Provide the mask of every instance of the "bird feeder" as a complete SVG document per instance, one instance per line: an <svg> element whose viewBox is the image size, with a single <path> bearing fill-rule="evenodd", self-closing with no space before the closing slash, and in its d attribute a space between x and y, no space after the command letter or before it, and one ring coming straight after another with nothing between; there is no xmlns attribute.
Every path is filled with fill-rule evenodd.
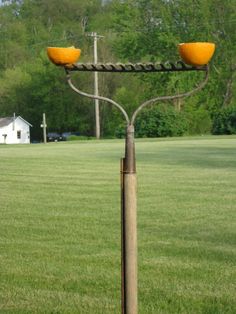
<svg viewBox="0 0 236 314"><path fill-rule="evenodd" d="M122 314L138 314L137 283L137 226L136 219L137 203L136 180L136 168L134 130L135 119L142 109L159 102L168 101L188 97L201 90L207 83L209 76L209 68L208 64L214 53L215 45L211 43L197 43L187 43L179 45L179 52L183 61L159 63L129 63L125 64L121 63L108 63L104 64L98 63L75 63L78 59L80 55L80 49L70 48L58 48L52 47L47 50L49 58L53 63L64 67L66 74L68 84L75 92L82 96L107 102L119 109L126 122L125 156L121 160L121 243L121 265L122 269L121 282L121 308ZM102 96L93 95L80 90L73 84L71 77L71 73L76 72L95 72L146 73L155 73L164 72L168 73L177 72L194 72L199 71L204 73L202 80L191 90L179 94L166 96L160 96L147 100L134 110L130 117L122 105L109 98Z"/></svg>

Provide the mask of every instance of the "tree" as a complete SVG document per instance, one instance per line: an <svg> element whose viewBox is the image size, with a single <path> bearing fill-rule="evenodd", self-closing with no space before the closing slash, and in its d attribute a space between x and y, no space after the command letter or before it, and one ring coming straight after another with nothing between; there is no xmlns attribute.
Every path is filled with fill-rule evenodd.
<svg viewBox="0 0 236 314"><path fill-rule="evenodd" d="M46 46L78 46L82 48L81 62L90 62L93 58L91 39L86 36L85 32L96 31L106 36L99 44L99 57L101 62L116 61L146 62L173 61L178 60L177 43L188 41L212 41L216 43L216 52L211 67L210 80L204 90L193 97L172 104L188 121L188 133L208 132L222 108L232 108L235 102L236 93L235 78L236 34L234 30L236 23L236 9L234 0L180 0L117 0L105 1L93 0L85 2L81 0L39 0L25 0L23 1L4 1L5 5L0 6L0 96L0 116L10 114L14 111L22 115L34 124L35 136L39 136L42 112L46 111L48 123L53 130L64 131L76 130L87 135L93 134L94 126L93 101L83 98L79 98L67 87L63 70L55 67L48 62L45 51ZM191 89L201 78L202 73L160 74L117 75L106 73L100 75L99 91L101 95L107 96L123 104L128 112L132 112L136 106L145 100L158 95L174 94ZM123 123L120 114L109 105L101 103L101 133L105 136L115 136L117 127ZM81 73L73 78L84 91L93 92L93 76L88 73Z"/></svg>

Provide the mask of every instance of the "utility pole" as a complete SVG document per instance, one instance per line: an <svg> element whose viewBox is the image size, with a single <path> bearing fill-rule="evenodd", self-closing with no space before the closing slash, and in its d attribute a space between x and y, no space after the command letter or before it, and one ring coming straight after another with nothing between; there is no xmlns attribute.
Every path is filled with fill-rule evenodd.
<svg viewBox="0 0 236 314"><path fill-rule="evenodd" d="M96 139L100 139L100 115L99 104L99 100L97 99L95 99L95 127L96 127L95 131ZM97 48L97 42L99 38L103 38L104 36L99 35L95 32L91 32L93 33L89 33L88 36L93 38L94 40L94 62L96 65L98 61ZM98 96L98 72L95 71L94 74L94 95Z"/></svg>
<svg viewBox="0 0 236 314"><path fill-rule="evenodd" d="M47 126L46 123L46 116L44 112L43 114L43 123L41 125L42 129L43 127L43 132L44 144L48 143L47 142L46 131Z"/></svg>

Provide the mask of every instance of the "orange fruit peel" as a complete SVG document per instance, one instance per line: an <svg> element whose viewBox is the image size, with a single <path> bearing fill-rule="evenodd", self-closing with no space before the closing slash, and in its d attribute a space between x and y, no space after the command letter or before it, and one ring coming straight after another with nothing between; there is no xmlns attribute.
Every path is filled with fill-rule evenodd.
<svg viewBox="0 0 236 314"><path fill-rule="evenodd" d="M81 51L80 49L76 49L73 45L72 47L62 48L64 47L48 47L47 49L47 53L48 57L50 60L52 62L56 65L64 66L76 63L80 57Z"/></svg>
<svg viewBox="0 0 236 314"><path fill-rule="evenodd" d="M212 57L214 53L215 49L215 45L214 43L202 42L197 42L193 43L183 43L178 45L179 52L181 57L186 64L189 64L195 66L200 66L208 64Z"/></svg>

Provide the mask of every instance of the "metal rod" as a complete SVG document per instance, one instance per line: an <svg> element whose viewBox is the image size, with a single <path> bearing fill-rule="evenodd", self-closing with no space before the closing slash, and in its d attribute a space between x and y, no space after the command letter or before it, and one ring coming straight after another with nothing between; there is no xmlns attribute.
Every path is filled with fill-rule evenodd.
<svg viewBox="0 0 236 314"><path fill-rule="evenodd" d="M134 132L134 127L131 123L129 126L128 124L126 131L125 150L125 157L124 172L127 173L136 173L136 169L135 152Z"/></svg>
<svg viewBox="0 0 236 314"><path fill-rule="evenodd" d="M126 112L122 107L122 106L117 103L114 101L106 97L101 96L97 96L83 92L74 86L71 80L70 74L69 73L66 68L67 78L67 80L69 85L74 91L82 96L84 96L93 99L97 99L108 102L109 103L117 107L122 113L128 125L130 122L129 118Z"/></svg>
<svg viewBox="0 0 236 314"><path fill-rule="evenodd" d="M117 64L109 63L105 64L101 63L79 63L67 66L66 67L68 71L76 71L99 72L118 72L129 73L133 72L137 73L142 72L168 72L191 71L206 71L206 65L202 66L191 66L187 65L181 61L175 63L171 62L157 63L135 63L137 64L129 63L125 64L121 63L115 63Z"/></svg>
<svg viewBox="0 0 236 314"><path fill-rule="evenodd" d="M204 87L208 81L209 77L209 68L207 65L206 70L206 74L204 80L199 83L195 88L190 91L180 94L169 96L162 96L151 99L147 101L146 101L137 108L134 112L131 118L131 124L134 124L137 115L143 108L158 102L161 101L168 101L172 100L177 99L188 97L192 95Z"/></svg>

